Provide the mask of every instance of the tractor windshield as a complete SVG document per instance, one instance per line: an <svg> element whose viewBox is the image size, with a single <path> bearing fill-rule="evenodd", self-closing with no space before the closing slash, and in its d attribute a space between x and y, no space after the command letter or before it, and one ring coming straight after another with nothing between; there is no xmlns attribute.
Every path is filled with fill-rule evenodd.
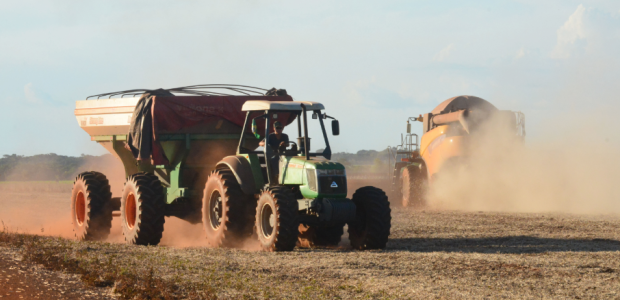
<svg viewBox="0 0 620 300"><path fill-rule="evenodd" d="M268 153L278 152L278 154L288 156L304 156L311 157L322 156L328 159L331 159L331 150L325 126L326 119L332 119L332 133L337 135L339 130L338 121L319 110L311 111L265 111L264 115L254 116L248 113L246 123L250 122L252 126L245 126L242 140L239 146L239 153ZM253 137L259 141L258 149L250 151L249 147L252 143ZM245 134L245 131L247 127L252 128L253 135ZM276 125L286 127L280 132L276 132Z"/></svg>

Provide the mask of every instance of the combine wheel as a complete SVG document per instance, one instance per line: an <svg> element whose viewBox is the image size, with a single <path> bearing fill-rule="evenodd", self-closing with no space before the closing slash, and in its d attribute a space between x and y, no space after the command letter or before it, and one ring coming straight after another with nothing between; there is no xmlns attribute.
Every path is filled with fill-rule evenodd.
<svg viewBox="0 0 620 300"><path fill-rule="evenodd" d="M127 243L131 244L146 245L156 245L160 242L164 228L166 203L162 186L158 178L153 174L141 172L129 176L125 184L121 200L121 222L123 234Z"/></svg>
<svg viewBox="0 0 620 300"><path fill-rule="evenodd" d="M299 235L298 245L301 247L328 246L337 246L340 242L342 236L344 232L344 224L327 227L310 226L303 224L299 224L299 230L300 234Z"/></svg>
<svg viewBox="0 0 620 300"><path fill-rule="evenodd" d="M353 195L352 200L356 206L356 220L349 224L348 230L351 246L355 249L363 250L370 249L381 249L385 248L390 233L391 223L391 211L386 194L380 189L368 186L358 189Z"/></svg>
<svg viewBox="0 0 620 300"><path fill-rule="evenodd" d="M255 226L259 241L263 249L269 251L292 251L297 243L299 233L298 204L292 192L284 187L272 187L262 192L259 198L256 211Z"/></svg>
<svg viewBox="0 0 620 300"><path fill-rule="evenodd" d="M71 206L73 229L78 240L100 241L106 239L110 232L112 219L112 211L110 206L111 194L109 182L103 173L93 172L85 172L78 175L75 180L72 191Z"/></svg>
<svg viewBox="0 0 620 300"><path fill-rule="evenodd" d="M421 208L425 205L424 201L425 187L425 179L424 175L422 171L418 166L411 165L404 168L401 178L401 184L402 206L405 207L411 205L415 208Z"/></svg>
<svg viewBox="0 0 620 300"><path fill-rule="evenodd" d="M248 205L251 205L251 197L244 194L232 171L224 169L220 169L212 172L205 185L202 208L202 220L208 242L211 246L218 247L222 246L227 247L233 247L252 234L253 218L253 211L248 210Z"/></svg>

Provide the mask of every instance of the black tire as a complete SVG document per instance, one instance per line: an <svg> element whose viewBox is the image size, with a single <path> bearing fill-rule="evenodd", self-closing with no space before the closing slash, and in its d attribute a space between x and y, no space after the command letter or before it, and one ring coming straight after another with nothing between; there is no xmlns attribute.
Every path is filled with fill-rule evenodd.
<svg viewBox="0 0 620 300"><path fill-rule="evenodd" d="M253 195L246 195L242 192L241 188L232 171L224 169L220 169L212 172L206 182L202 202L202 221L208 243L214 247L233 247L238 245L245 239L251 236L254 223L254 213L253 208L255 203Z"/></svg>
<svg viewBox="0 0 620 300"><path fill-rule="evenodd" d="M392 200L400 201L402 197L402 168L408 164L405 162L396 162L395 165L392 176L392 187L389 195L389 199Z"/></svg>
<svg viewBox="0 0 620 300"><path fill-rule="evenodd" d="M425 205L425 192L426 194L425 185L426 179L422 169L418 166L411 165L404 168L401 178L401 197L402 201L401 203L404 208L410 205L415 208L423 208Z"/></svg>
<svg viewBox="0 0 620 300"><path fill-rule="evenodd" d="M78 175L74 182L71 199L71 208L73 228L77 240L100 241L105 240L109 235L113 216L110 204L112 195L109 182L104 174L97 172L83 172Z"/></svg>
<svg viewBox="0 0 620 300"><path fill-rule="evenodd" d="M356 206L356 220L348 225L348 230L351 246L355 249L363 250L372 249L381 249L385 248L390 234L391 224L391 209L386 194L380 189L370 186L359 188L353 195L352 200Z"/></svg>
<svg viewBox="0 0 620 300"><path fill-rule="evenodd" d="M122 230L125 240L128 244L147 245L156 245L160 242L164 228L166 203L163 188L159 179L153 174L141 172L132 175L128 177L124 187L121 199L121 224Z"/></svg>
<svg viewBox="0 0 620 300"><path fill-rule="evenodd" d="M298 239L299 231L298 204L292 192L288 189L284 187L272 187L262 192L258 200L256 211L255 224L256 232L260 244L263 250L270 251L292 251L296 245Z"/></svg>
<svg viewBox="0 0 620 300"><path fill-rule="evenodd" d="M336 246L340 243L342 236L344 232L344 224L327 227L309 226L302 224L299 227L300 234L298 240L298 246L303 247L326 246Z"/></svg>

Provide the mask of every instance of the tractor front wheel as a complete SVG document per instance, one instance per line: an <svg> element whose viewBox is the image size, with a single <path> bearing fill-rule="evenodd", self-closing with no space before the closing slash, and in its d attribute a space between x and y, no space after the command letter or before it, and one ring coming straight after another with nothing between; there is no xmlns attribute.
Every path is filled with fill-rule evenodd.
<svg viewBox="0 0 620 300"><path fill-rule="evenodd" d="M141 172L129 176L125 184L121 200L121 224L123 234L127 243L131 244L146 245L156 245L160 242L164 228L166 202L164 196L163 188L159 179L153 174Z"/></svg>
<svg viewBox="0 0 620 300"><path fill-rule="evenodd" d="M106 239L110 232L112 220L112 211L110 206L111 196L110 186L106 176L98 172L83 172L78 175L75 180L72 191L71 206L73 228L75 235L78 240L100 241Z"/></svg>
<svg viewBox="0 0 620 300"><path fill-rule="evenodd" d="M292 192L288 189L284 187L272 187L262 192L259 198L257 205L255 223L256 232L260 243L263 250L270 251L292 251L296 245L299 233L298 204Z"/></svg>
<svg viewBox="0 0 620 300"><path fill-rule="evenodd" d="M356 206L356 218L354 222L349 223L348 230L351 246L355 249L363 250L372 249L381 249L385 248L390 234L391 224L391 211L388 199L385 193L380 189L370 186L359 188L353 195L352 200Z"/></svg>

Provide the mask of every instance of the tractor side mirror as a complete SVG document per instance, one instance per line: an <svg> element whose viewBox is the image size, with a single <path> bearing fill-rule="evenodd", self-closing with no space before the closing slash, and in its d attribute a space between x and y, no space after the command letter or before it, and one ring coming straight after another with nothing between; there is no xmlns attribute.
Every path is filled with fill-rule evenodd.
<svg viewBox="0 0 620 300"><path fill-rule="evenodd" d="M254 135L257 139L260 139L260 134L258 133L257 124L255 119L253 119L252 122L251 126L251 130Z"/></svg>
<svg viewBox="0 0 620 300"><path fill-rule="evenodd" d="M315 111L312 115L312 119L318 119L318 116L316 112Z"/></svg>
<svg viewBox="0 0 620 300"><path fill-rule="evenodd" d="M332 120L332 134L335 136L339 135L340 130L339 129L339 121L337 120Z"/></svg>
<svg viewBox="0 0 620 300"><path fill-rule="evenodd" d="M407 130L406 131L408 134L411 133L411 124L409 123L407 123Z"/></svg>

